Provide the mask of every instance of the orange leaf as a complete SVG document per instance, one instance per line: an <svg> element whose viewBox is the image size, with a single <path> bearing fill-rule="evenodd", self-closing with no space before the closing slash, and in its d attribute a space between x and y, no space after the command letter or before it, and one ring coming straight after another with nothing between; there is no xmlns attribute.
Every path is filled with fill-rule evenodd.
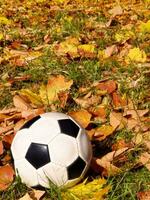
<svg viewBox="0 0 150 200"><path fill-rule="evenodd" d="M89 108L89 112L93 114L92 115L100 117L104 119L106 118L106 111L105 106L101 105L96 106L98 107L93 107Z"/></svg>
<svg viewBox="0 0 150 200"><path fill-rule="evenodd" d="M97 88L101 90L107 91L108 93L109 94L110 94L116 90L117 89L117 85L115 81L111 80L107 80L109 81L99 83L96 87Z"/></svg>
<svg viewBox="0 0 150 200"><path fill-rule="evenodd" d="M118 109L119 108L123 107L127 105L127 101L125 97L121 97L120 95L115 92L113 92L112 97L114 107Z"/></svg>
<svg viewBox="0 0 150 200"><path fill-rule="evenodd" d="M9 134L11 135L4 135L3 139L4 145L5 147L9 149L11 145L12 141L14 137L14 134Z"/></svg>
<svg viewBox="0 0 150 200"><path fill-rule="evenodd" d="M2 155L4 150L3 148L3 144L1 140L0 143L0 155Z"/></svg>
<svg viewBox="0 0 150 200"><path fill-rule="evenodd" d="M142 153L139 159L139 162L142 163L150 172L150 154L146 152Z"/></svg>
<svg viewBox="0 0 150 200"><path fill-rule="evenodd" d="M148 191L138 192L137 194L138 200L150 200L150 190Z"/></svg>
<svg viewBox="0 0 150 200"><path fill-rule="evenodd" d="M14 171L12 167L10 165L6 165L1 167L0 168L0 190L4 190L8 188L11 183L12 183L14 175Z"/></svg>
<svg viewBox="0 0 150 200"><path fill-rule="evenodd" d="M91 117L91 115L88 111L84 110L82 110L78 111L70 112L69 115L73 118L80 124L81 124L82 127L85 128L89 125Z"/></svg>

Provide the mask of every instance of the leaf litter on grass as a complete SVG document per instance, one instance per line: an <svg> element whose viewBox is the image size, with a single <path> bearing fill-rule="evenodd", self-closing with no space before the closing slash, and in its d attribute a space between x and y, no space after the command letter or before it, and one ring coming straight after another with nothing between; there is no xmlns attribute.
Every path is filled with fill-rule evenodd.
<svg viewBox="0 0 150 200"><path fill-rule="evenodd" d="M12 168L12 161L9 153L11 142L15 134L24 123L33 117L47 111L61 111L69 114L77 120L86 130L92 143L94 156L91 164L92 176L92 181L82 183L68 190L66 194L62 192L62 198L83 199L105 199L114 196L116 189L112 194L113 182L110 187L109 177L114 177L126 171L138 170L138 167L145 166L149 171L149 148L150 144L149 133L149 129L148 84L149 68L144 66L149 64L150 51L147 42L149 38L149 22L148 3L135 3L120 1L120 5L110 2L106 3L102 1L92 2L88 1L80 2L76 0L74 2L66 1L29 1L25 0L24 3L18 2L13 5L4 0L0 15L0 61L2 68L2 79L0 83L0 92L3 93L7 88L13 97L11 101L12 107L7 108L5 104L1 106L0 117L0 152L1 160L0 164L3 175L10 176L9 180L3 181L3 176L0 189L5 191L1 193L4 196L13 180L13 172L10 174L6 168ZM36 72L41 71L40 78L45 77L45 70L42 75L42 61L47 67L47 78L33 81L34 74L29 73L30 68L33 68ZM149 191L142 191L145 187L143 184L138 192L137 190L137 198L141 199L146 197ZM36 197L36 192L32 195L30 194L20 195L20 198L29 199L37 199L42 197ZM71 63L75 63L72 69L76 74L68 72ZM90 68L92 61L96 61L98 64ZM61 71L57 69L57 63L61 63ZM125 132L124 139L120 136ZM95 174L100 177L96 180ZM40 12L43 7L45 12ZM88 67L83 64L86 62Z"/></svg>

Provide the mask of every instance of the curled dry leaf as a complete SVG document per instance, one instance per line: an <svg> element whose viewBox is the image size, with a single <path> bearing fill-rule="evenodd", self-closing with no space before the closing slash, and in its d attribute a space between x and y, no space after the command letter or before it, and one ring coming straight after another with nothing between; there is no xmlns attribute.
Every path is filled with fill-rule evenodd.
<svg viewBox="0 0 150 200"><path fill-rule="evenodd" d="M64 76L60 75L56 76L54 76L49 79L47 85L47 96L49 104L53 103L55 101L59 100L58 95L59 93L64 91L69 90L73 83L73 81L71 80L67 81ZM42 96L41 97L42 99Z"/></svg>
<svg viewBox="0 0 150 200"><path fill-rule="evenodd" d="M88 110L92 115L105 119L106 117L106 107L103 105L99 105L97 106L93 107L95 106L93 106L88 109Z"/></svg>
<svg viewBox="0 0 150 200"><path fill-rule="evenodd" d="M95 161L98 166L99 168L99 166L104 168L105 170L105 176L106 174L109 175L115 175L115 174L120 172L121 171L118 167L114 166L111 162L113 162L114 159L122 154L129 149L127 148L129 147L125 147L125 148L120 149L116 151L111 151L113 152L108 153L101 158L97 158L97 160L95 157Z"/></svg>
<svg viewBox="0 0 150 200"><path fill-rule="evenodd" d="M24 196L19 199L20 200L33 200L29 195L27 192Z"/></svg>
<svg viewBox="0 0 150 200"><path fill-rule="evenodd" d="M126 106L127 104L127 100L125 95L123 96L121 96L115 92L113 92L112 95L113 104L115 108L115 109L119 109Z"/></svg>
<svg viewBox="0 0 150 200"><path fill-rule="evenodd" d="M111 80L107 80L109 81L101 82L98 84L96 86L97 89L107 91L108 94L110 94L116 90L117 89L117 85L115 81Z"/></svg>
<svg viewBox="0 0 150 200"><path fill-rule="evenodd" d="M142 153L139 159L139 162L142 163L150 172L150 154L147 152L143 152L145 153Z"/></svg>
<svg viewBox="0 0 150 200"><path fill-rule="evenodd" d="M112 134L113 134L114 130L114 128L112 126L108 125L102 125L102 126L95 129L94 132L93 138L95 138L97 140L102 141L103 140L108 136Z"/></svg>
<svg viewBox="0 0 150 200"><path fill-rule="evenodd" d="M79 124L81 124L82 127L85 128L89 125L92 115L86 110L80 110L78 111L70 112L69 115L75 119Z"/></svg>
<svg viewBox="0 0 150 200"><path fill-rule="evenodd" d="M2 155L4 151L3 144L2 140L1 142L0 140L0 155Z"/></svg>
<svg viewBox="0 0 150 200"><path fill-rule="evenodd" d="M14 171L12 167L10 165L6 165L1 167L0 168L0 190L4 190L8 188L11 183L12 183L14 175Z"/></svg>
<svg viewBox="0 0 150 200"><path fill-rule="evenodd" d="M139 192L138 191L137 196L138 200L150 200L150 190L147 191Z"/></svg>
<svg viewBox="0 0 150 200"><path fill-rule="evenodd" d="M15 107L21 110L27 110L32 108L21 96L17 95L16 94L13 98L13 102Z"/></svg>
<svg viewBox="0 0 150 200"><path fill-rule="evenodd" d="M94 106L99 104L101 100L101 98L99 96L95 95L91 95L91 96L86 98L82 97L84 98L78 97L80 98L74 98L74 101L83 108L86 109L93 105L94 105Z"/></svg>
<svg viewBox="0 0 150 200"><path fill-rule="evenodd" d="M115 112L111 112L109 116L110 120L110 124L114 129L118 128L116 129L120 129L124 128L127 123L127 119L124 118L122 113Z"/></svg>
<svg viewBox="0 0 150 200"><path fill-rule="evenodd" d="M78 46L78 51L81 57L89 58L93 58L96 57L96 52L95 45L91 44L83 44Z"/></svg>
<svg viewBox="0 0 150 200"><path fill-rule="evenodd" d="M94 200L99 199L103 200L108 192L111 188L111 186L110 185L104 186L106 184L106 180L104 178L100 178L98 179L94 179L93 181L86 183L86 180L83 182L74 186L75 187L70 188L62 193L62 198L65 200L69 200L73 197L78 200L79 199L83 200L88 199Z"/></svg>

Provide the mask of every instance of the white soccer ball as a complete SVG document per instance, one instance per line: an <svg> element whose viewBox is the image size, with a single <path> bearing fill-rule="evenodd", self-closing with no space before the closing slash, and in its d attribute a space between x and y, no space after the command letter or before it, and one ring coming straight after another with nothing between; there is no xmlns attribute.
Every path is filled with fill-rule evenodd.
<svg viewBox="0 0 150 200"><path fill-rule="evenodd" d="M31 187L41 186L49 188L49 181L53 182L56 186L64 186L69 187L74 185L80 181L83 178L89 167L92 156L92 151L91 144L85 131L76 121L69 116L65 114L54 112L49 112L35 117L26 123L17 133L14 138L12 143L11 148L12 155L14 159L14 164L16 172L22 180L22 182Z"/></svg>

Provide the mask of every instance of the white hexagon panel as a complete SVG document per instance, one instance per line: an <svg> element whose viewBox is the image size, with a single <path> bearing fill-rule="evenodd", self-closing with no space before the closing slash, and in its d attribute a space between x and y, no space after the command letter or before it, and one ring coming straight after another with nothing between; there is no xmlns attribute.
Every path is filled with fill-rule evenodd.
<svg viewBox="0 0 150 200"><path fill-rule="evenodd" d="M48 145L49 147L49 151L51 159L51 163L52 162L56 164L59 164L61 166L67 166L73 162L78 156L78 150L77 146L76 139L72 137L61 133L62 134L57 135Z"/></svg>

